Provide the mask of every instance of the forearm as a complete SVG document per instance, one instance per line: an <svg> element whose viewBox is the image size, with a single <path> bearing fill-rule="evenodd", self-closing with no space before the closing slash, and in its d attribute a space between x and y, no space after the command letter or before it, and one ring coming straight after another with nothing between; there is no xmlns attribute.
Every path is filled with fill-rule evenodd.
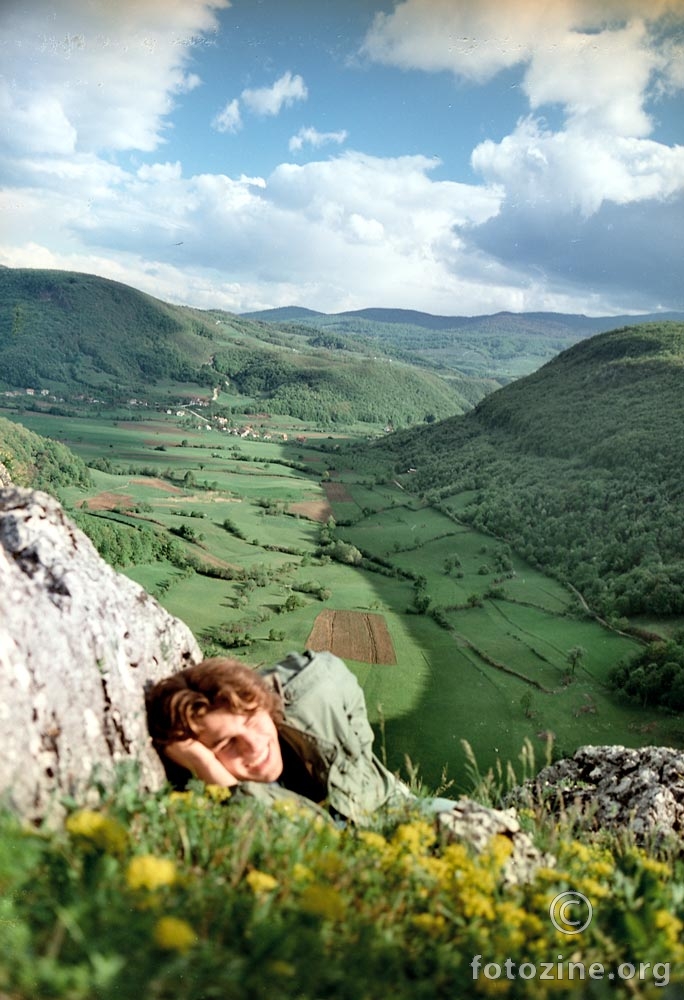
<svg viewBox="0 0 684 1000"><path fill-rule="evenodd" d="M199 779L207 784L212 784L224 787L229 787L239 783L217 758L210 749L197 740L189 739L169 744L164 748L165 755L173 762L180 765L188 770Z"/></svg>

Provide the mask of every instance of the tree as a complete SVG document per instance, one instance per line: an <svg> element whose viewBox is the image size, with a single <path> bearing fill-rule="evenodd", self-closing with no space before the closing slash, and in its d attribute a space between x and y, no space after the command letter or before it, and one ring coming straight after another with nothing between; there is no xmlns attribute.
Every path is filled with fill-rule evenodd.
<svg viewBox="0 0 684 1000"><path fill-rule="evenodd" d="M305 606L305 602L297 593L291 593L286 599L283 605L283 609L287 612L291 612L301 607Z"/></svg>
<svg viewBox="0 0 684 1000"><path fill-rule="evenodd" d="M580 645L573 647L567 652L566 659L570 669L571 676L574 677L578 666L586 655L586 649Z"/></svg>
<svg viewBox="0 0 684 1000"><path fill-rule="evenodd" d="M529 719L533 717L534 713L533 706L533 697L532 692L528 689L526 689L520 698L520 704L523 710L525 717Z"/></svg>

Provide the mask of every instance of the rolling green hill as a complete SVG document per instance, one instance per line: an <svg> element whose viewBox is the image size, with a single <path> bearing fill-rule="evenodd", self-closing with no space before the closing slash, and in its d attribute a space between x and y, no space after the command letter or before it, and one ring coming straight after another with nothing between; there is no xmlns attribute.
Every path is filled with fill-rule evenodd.
<svg viewBox="0 0 684 1000"><path fill-rule="evenodd" d="M399 433L368 448L354 460L377 469L383 458L406 488L420 492L466 522L506 539L520 554L578 588L591 605L607 615L684 615L684 480L684 324L667 322L615 330L577 344L531 375L488 396L469 414L427 428Z"/></svg>
<svg viewBox="0 0 684 1000"><path fill-rule="evenodd" d="M294 307L244 314L250 318L282 325L294 322L352 337L361 336L388 350L405 352L425 363L475 376L494 378L502 384L533 371L564 349L587 337L631 324L667 320L684 320L684 314L647 315L638 317L622 316L588 317L584 315L537 312L515 314L509 312L480 316L439 316L413 310L372 308L336 314L325 314Z"/></svg>
<svg viewBox="0 0 684 1000"><path fill-rule="evenodd" d="M203 311L167 304L125 285L91 275L57 271L3 268L0 272L0 387L44 389L70 401L86 394L109 402L142 395L148 401L174 399L174 384L230 390L231 396L245 396L241 406L257 404L257 408L325 424L366 422L402 425L464 412L494 387L495 383L431 371L361 338L326 337L308 327L284 330L219 311Z"/></svg>

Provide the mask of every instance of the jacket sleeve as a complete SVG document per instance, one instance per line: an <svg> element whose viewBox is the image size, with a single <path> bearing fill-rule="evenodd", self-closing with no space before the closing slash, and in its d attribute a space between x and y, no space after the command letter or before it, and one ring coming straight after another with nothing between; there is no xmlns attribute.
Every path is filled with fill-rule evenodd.
<svg viewBox="0 0 684 1000"><path fill-rule="evenodd" d="M359 823L396 797L403 800L410 794L406 786L387 770L373 752L374 735L368 719L363 691L354 675L340 658L328 652L308 652L302 655L292 654L274 668L283 699L287 723L296 727L316 740L330 764L327 781L330 804L341 814Z"/></svg>

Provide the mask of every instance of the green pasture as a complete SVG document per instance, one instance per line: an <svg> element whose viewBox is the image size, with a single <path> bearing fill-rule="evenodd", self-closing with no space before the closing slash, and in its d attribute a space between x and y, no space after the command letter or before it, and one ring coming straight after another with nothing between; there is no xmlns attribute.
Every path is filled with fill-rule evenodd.
<svg viewBox="0 0 684 1000"><path fill-rule="evenodd" d="M521 708L514 709L513 685L508 677L486 671L469 651L458 646L449 634L424 617L414 616L402 620L403 641L397 647L398 663L395 667L352 664L363 685L372 720L376 722L379 747L385 746L389 766L406 774L405 761L407 756L430 788L438 787L444 769L461 791L469 784L464 772L465 760L461 740L466 739L472 744L483 768L493 766L497 757L508 759L515 758L528 731ZM377 725L378 718L384 718L384 726Z"/></svg>
<svg viewBox="0 0 684 1000"><path fill-rule="evenodd" d="M677 717L653 712L646 714L634 705L622 704L592 675L605 667L618 652L607 634L604 649L588 648L587 669L579 668L575 679L565 687L558 682L562 673L560 662L555 668L520 648L514 656L509 650L517 644L511 636L507 647L501 635L491 638L492 618L473 619L469 629L459 620L461 634L474 633L474 644L491 655L504 649L508 664L538 680L556 682L551 693L544 693L512 675L492 667L457 638L422 616L404 617L405 637L397 649L399 664L393 667L352 664L363 685L372 719L384 718L384 739L391 768L403 768L405 755L420 766L420 773L430 788L438 785L444 766L459 791L469 787L462 738L470 742L482 772L510 760L516 767L524 741L528 738L536 749L538 765L544 764L547 734L551 733L556 755L570 755L581 744L681 745L684 731ZM585 632L569 632L563 640L588 639Z"/></svg>
<svg viewBox="0 0 684 1000"><path fill-rule="evenodd" d="M389 557L404 550L416 550L445 534L455 534L460 528L442 514L429 508L424 508L417 511L400 505L366 515L361 521L349 527L340 528L340 533L345 539L362 548L372 550L375 554ZM445 539L442 544L451 546L452 539ZM433 555L426 557L426 561L432 563Z"/></svg>
<svg viewBox="0 0 684 1000"><path fill-rule="evenodd" d="M255 664L274 662L290 649L303 649L318 614L325 608L376 612L384 616L398 656L396 666L350 663L363 686L380 745L384 741L390 767L403 769L407 755L430 786L438 786L444 766L461 788L467 785L461 739L469 740L483 769L518 756L525 738L531 738L543 762L546 731L553 731L560 752L569 753L584 743L684 743L677 718L617 702L604 685L611 666L641 647L577 613L576 601L562 586L512 554L502 542L460 524L392 484L374 485L365 472L333 473L351 492L353 503L333 503L335 518L353 518L354 525L337 529L337 536L422 577L433 607L464 605L473 594L483 600L483 606L445 612L449 628L439 627L429 615L408 613L416 593L412 581L317 558L320 524L288 512L291 503L325 498L320 472L335 459L314 444L241 439L216 431L196 431L178 426L176 417L152 414L139 422L57 417L27 412L20 421L40 433L66 442L87 461L109 457L113 463L152 468L173 477L173 485L134 473L123 475L92 471L92 488L62 490L64 501L73 507L104 491L145 506L140 513L104 515L133 524L148 520L159 530L189 526L199 539L185 548L201 561L254 572L265 568L258 585L184 572L166 563L128 567L125 572L154 594L169 611L186 622L204 646L208 629L236 626L250 633L251 645L231 648L229 652ZM484 661L468 644L552 692L548 694ZM565 683L568 651L577 645L587 650L570 684ZM325 602L295 589L312 581L331 592ZM290 594L300 594L301 606L286 612L281 608ZM491 586L501 586L506 599L488 600L484 596ZM508 556L511 569L503 574L496 563ZM284 460L303 464L310 473L281 464ZM222 526L227 518L244 539ZM445 559L459 559L446 573ZM187 471L195 482L182 482Z"/></svg>

